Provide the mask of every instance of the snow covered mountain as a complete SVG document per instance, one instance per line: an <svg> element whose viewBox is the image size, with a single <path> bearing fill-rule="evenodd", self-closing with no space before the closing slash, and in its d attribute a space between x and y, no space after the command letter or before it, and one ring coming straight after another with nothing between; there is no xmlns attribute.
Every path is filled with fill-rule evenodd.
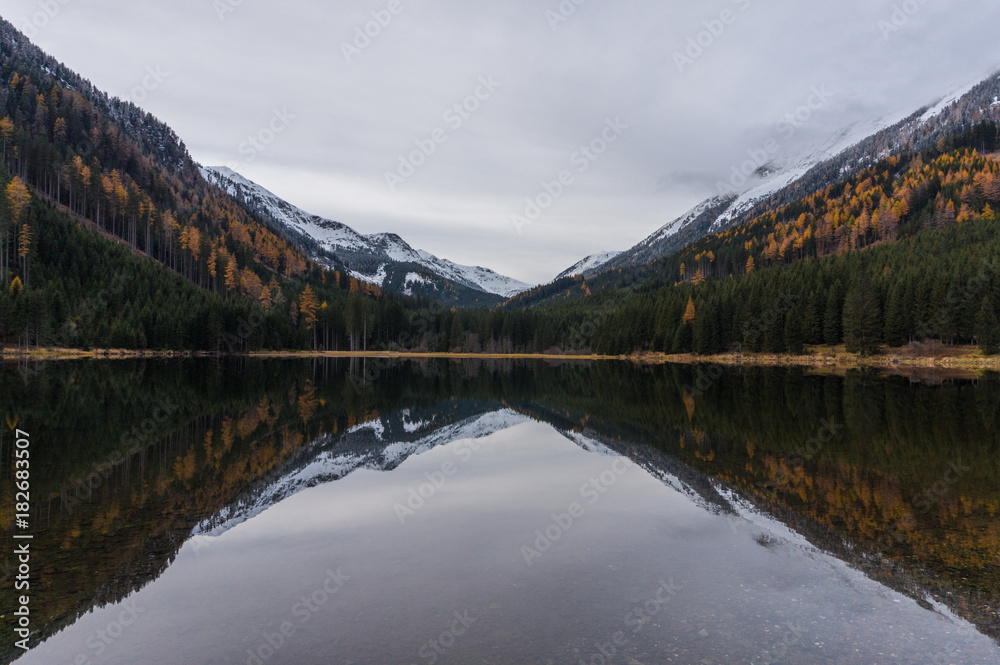
<svg viewBox="0 0 1000 665"><path fill-rule="evenodd" d="M201 167L201 173L208 182L218 186L246 207L265 218L272 226L295 242L316 261L332 269L342 269L358 279L391 291L412 295L429 295L444 300L452 300L456 290L441 282L449 282L460 287L458 295L465 289L502 298L508 298L529 289L529 285L486 268L460 265L413 248L396 234L388 233L362 235L347 225L311 214L291 204L259 185L226 167Z"/></svg>
<svg viewBox="0 0 1000 665"><path fill-rule="evenodd" d="M587 274L594 271L603 265L617 257L622 252L614 251L591 255L583 259L558 275L553 281L557 281L564 278Z"/></svg>
<svg viewBox="0 0 1000 665"><path fill-rule="evenodd" d="M640 266L673 253L706 236L745 223L760 214L815 192L884 158L910 150L920 150L931 145L943 137L987 120L1000 121L1000 78L995 73L983 81L963 86L956 91L902 119L889 117L856 124L840 131L825 144L813 147L794 159L771 161L749 177L742 191L721 192L661 228L635 246L604 263L585 270L585 277L616 269Z"/></svg>

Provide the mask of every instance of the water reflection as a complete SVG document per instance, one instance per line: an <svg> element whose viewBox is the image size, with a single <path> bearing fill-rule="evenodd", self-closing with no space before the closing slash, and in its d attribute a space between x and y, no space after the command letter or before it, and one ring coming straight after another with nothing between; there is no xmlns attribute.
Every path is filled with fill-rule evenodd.
<svg viewBox="0 0 1000 665"><path fill-rule="evenodd" d="M108 480L68 512L57 492L49 502L42 598L50 614L48 629L73 624L21 659L26 663L73 662L80 654L96 663L369 662L771 662L832 663L879 662L995 662L996 491L995 468L960 461L961 477L946 461L996 450L995 412L984 408L997 393L993 382L922 386L872 377L808 377L788 370L725 375L700 394L687 389L698 378L685 368L644 372L622 365L573 366L436 364L395 366L359 391L345 368L285 363L239 370L255 379L236 388L227 377L238 368L216 368L218 382L234 388L207 400L201 413L181 412L171 433L116 460ZM920 406L949 425L915 435ZM53 368L52 385L32 387L42 404L68 369ZM130 381L153 381L165 368L128 369ZM79 613L109 600L113 603L79 618L64 609L74 600ZM204 379L203 366L175 373ZM893 420L905 408L914 413L908 421ZM93 581L68 571L93 570Z"/></svg>

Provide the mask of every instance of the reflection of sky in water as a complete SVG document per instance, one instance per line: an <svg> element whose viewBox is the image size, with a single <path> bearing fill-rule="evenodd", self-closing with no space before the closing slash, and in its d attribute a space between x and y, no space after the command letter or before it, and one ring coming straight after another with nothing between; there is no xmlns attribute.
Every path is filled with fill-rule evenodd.
<svg viewBox="0 0 1000 665"><path fill-rule="evenodd" d="M251 664L249 649L268 657L262 663L326 664L331 663L600 663L602 648L614 663L955 663L1000 663L1000 650L991 641L858 574L837 561L806 546L762 537L762 528L711 514L635 466L626 472L593 504L580 494L583 484L610 471L615 458L586 452L545 424L527 423L480 440L481 449L467 461L455 442L410 459L390 473L359 471L339 481L303 491L197 549L189 542L163 576L131 598L139 618L98 656L96 631L107 629L122 613L122 605L94 611L18 661L27 665L84 662L130 665ZM451 460L458 472L402 526L394 507ZM576 501L585 511L548 551L528 565L521 550ZM351 577L323 606L298 604L309 594L321 601L328 570ZM273 654L267 646L266 634L276 643L284 621L296 629ZM679 587L662 607L652 601L663 581ZM463 632L455 612L476 622L454 639L448 631ZM634 611L644 605L653 610L645 616Z"/></svg>

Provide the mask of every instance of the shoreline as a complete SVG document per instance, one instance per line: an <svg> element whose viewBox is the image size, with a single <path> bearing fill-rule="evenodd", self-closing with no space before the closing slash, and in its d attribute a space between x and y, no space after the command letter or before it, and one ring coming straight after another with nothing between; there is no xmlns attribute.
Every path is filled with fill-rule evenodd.
<svg viewBox="0 0 1000 665"><path fill-rule="evenodd" d="M718 365L736 367L803 367L819 371L835 372L856 369L874 369L903 374L928 370L946 373L965 373L975 375L991 371L1000 371L1000 356L986 357L975 347L937 347L925 354L915 353L907 347L885 350L879 355L864 357L846 352L842 347L810 347L805 355L754 353L727 353L704 356L647 352L621 356L589 354L508 354L385 351L358 352L340 351L263 351L241 354L183 351L142 351L115 349L99 349L89 350L48 348L24 350L3 349L0 353L1 361L35 361L101 359L105 360L144 359L214 358L237 357L271 359L320 359L324 358L351 359L427 360L432 359L477 360L624 361L647 366L672 364L695 365Z"/></svg>

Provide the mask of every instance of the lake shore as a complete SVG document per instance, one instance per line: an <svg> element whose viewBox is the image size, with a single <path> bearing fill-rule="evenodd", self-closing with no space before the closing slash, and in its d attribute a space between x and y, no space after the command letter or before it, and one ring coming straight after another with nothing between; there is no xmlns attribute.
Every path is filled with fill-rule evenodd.
<svg viewBox="0 0 1000 665"><path fill-rule="evenodd" d="M443 359L464 360L471 359L569 361L627 361L644 365L685 364L713 364L725 366L766 367L804 367L819 371L839 373L853 369L869 368L900 374L908 374L931 371L959 376L972 376L991 371L1000 371L1000 356L987 357L975 347L934 345L925 347L906 347L883 350L879 355L869 356L847 353L844 347L809 347L805 354L738 353L734 352L704 356L689 354L638 353L626 356L611 356L591 354L507 354L385 351L358 352L296 351L259 351L239 357L283 359L353 358L368 359ZM77 349L44 348L28 350L7 348L0 351L2 360L54 360L222 357L235 354L220 354L208 352L193 352L108 349L81 350Z"/></svg>

